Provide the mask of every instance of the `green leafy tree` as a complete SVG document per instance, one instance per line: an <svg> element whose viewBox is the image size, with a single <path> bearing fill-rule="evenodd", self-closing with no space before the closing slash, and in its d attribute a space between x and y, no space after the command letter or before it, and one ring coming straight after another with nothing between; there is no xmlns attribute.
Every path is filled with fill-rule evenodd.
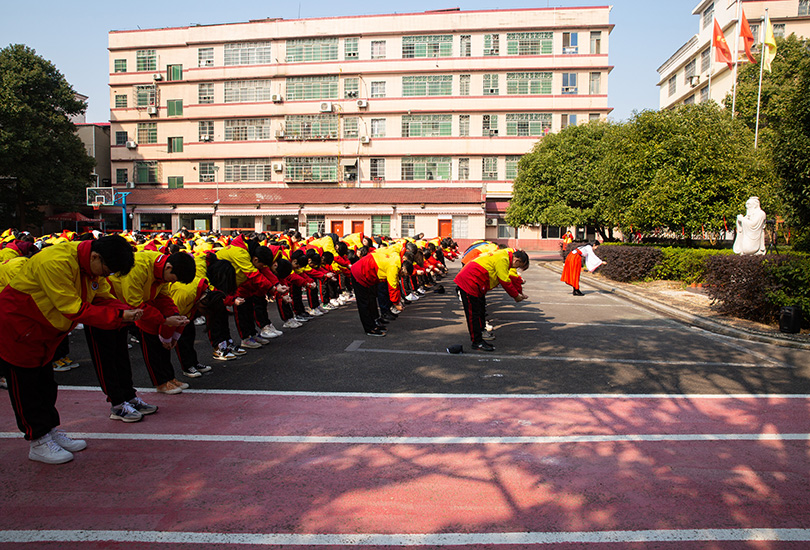
<svg viewBox="0 0 810 550"><path fill-rule="evenodd" d="M3 227L13 226L23 228L38 224L42 218L37 206L45 203L60 206L73 206L80 201L83 190L89 183L94 161L87 153L81 141L75 134L75 127L68 117L85 112L86 104L78 99L73 89L53 64L37 55L34 50L23 45L10 45L0 51L0 222Z"/></svg>
<svg viewBox="0 0 810 550"><path fill-rule="evenodd" d="M592 122L579 126L570 126L556 134L550 134L535 145L533 151L523 157L519 163L518 175L513 184L513 197L507 212L506 220L510 225L517 226L534 224L594 226L605 241L611 239L613 226L610 220L603 215L604 188L601 159L615 125L603 122Z"/></svg>

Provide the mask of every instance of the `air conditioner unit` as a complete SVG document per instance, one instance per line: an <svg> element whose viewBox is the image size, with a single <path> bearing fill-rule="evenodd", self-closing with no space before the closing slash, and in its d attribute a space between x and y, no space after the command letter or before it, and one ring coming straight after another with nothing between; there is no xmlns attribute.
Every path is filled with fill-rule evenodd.
<svg viewBox="0 0 810 550"><path fill-rule="evenodd" d="M368 100L364 99L358 99L356 102L357 107L360 108L367 108L369 104Z"/></svg>
<svg viewBox="0 0 810 550"><path fill-rule="evenodd" d="M497 129L490 129L489 132L489 136L497 136L499 132L498 131Z"/></svg>
<svg viewBox="0 0 810 550"><path fill-rule="evenodd" d="M282 172L283 170L283 163L273 163L272 167L275 172Z"/></svg>
<svg viewBox="0 0 810 550"><path fill-rule="evenodd" d="M154 116L158 114L158 110L157 106L150 106L147 108L147 112L150 116Z"/></svg>
<svg viewBox="0 0 810 550"><path fill-rule="evenodd" d="M487 95L497 95L497 89L491 88L489 89L487 89Z"/></svg>
<svg viewBox="0 0 810 550"><path fill-rule="evenodd" d="M137 142L133 141L127 141L126 144L125 144L128 149L133 149L137 148L138 145Z"/></svg>
<svg viewBox="0 0 810 550"><path fill-rule="evenodd" d="M358 56L358 52L347 52L345 56L347 58L357 58Z"/></svg>
<svg viewBox="0 0 810 550"><path fill-rule="evenodd" d="M370 142L370 136L360 136L359 140L361 144L369 144Z"/></svg>
<svg viewBox="0 0 810 550"><path fill-rule="evenodd" d="M131 188L129 189L135 188L135 183L131 181L127 181L129 182L126 182L126 188Z"/></svg>
<svg viewBox="0 0 810 550"><path fill-rule="evenodd" d="M206 134L207 135L202 135L200 138L201 141L213 141L213 136Z"/></svg>
<svg viewBox="0 0 810 550"><path fill-rule="evenodd" d="M286 134L284 130L278 130L275 135L277 139L284 139L286 136Z"/></svg>
<svg viewBox="0 0 810 550"><path fill-rule="evenodd" d="M271 101L275 103L279 103L283 102L283 98L281 94L272 94L271 97Z"/></svg>
<svg viewBox="0 0 810 550"><path fill-rule="evenodd" d="M498 221L497 218L487 218L485 222L485 225L488 226L496 226L498 225Z"/></svg>
<svg viewBox="0 0 810 550"><path fill-rule="evenodd" d="M153 80L158 81L159 81L163 80L163 76L159 73L155 73L153 76Z"/></svg>
<svg viewBox="0 0 810 550"><path fill-rule="evenodd" d="M351 99L352 98L357 98L358 94L358 91L354 90L353 90L346 92L346 97Z"/></svg>
<svg viewBox="0 0 810 550"><path fill-rule="evenodd" d="M689 82L692 87L696 87L700 82L700 76L698 75L694 75L696 76L692 76L689 78Z"/></svg>
<svg viewBox="0 0 810 550"><path fill-rule="evenodd" d="M333 106L332 102L323 102L321 103L320 104L320 112L332 112L333 108Z"/></svg>

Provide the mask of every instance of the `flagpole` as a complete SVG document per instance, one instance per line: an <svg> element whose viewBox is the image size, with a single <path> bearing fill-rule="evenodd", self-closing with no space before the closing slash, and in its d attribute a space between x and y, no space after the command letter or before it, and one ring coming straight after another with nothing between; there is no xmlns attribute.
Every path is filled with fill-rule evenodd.
<svg viewBox="0 0 810 550"><path fill-rule="evenodd" d="M742 4L741 0L737 0L737 14L735 34L734 56L733 79L733 87L732 112L731 114L733 119L735 117L736 107L736 101L737 81L739 58L739 43L741 32L741 8Z"/></svg>
<svg viewBox="0 0 810 550"><path fill-rule="evenodd" d="M710 40L710 64L709 68L708 89L708 100L712 100L711 92L711 88L715 53L714 37L714 33L712 33L712 37Z"/></svg>
<svg viewBox="0 0 810 550"><path fill-rule="evenodd" d="M765 54L764 50L765 46L764 41L765 41L766 23L768 19L768 10L766 7L765 11L765 15L762 20L760 36L761 40L760 45L760 52L761 56L758 95L756 120L755 129L755 150L758 145L758 136L760 113L760 109L762 88L762 84L764 68L764 62Z"/></svg>

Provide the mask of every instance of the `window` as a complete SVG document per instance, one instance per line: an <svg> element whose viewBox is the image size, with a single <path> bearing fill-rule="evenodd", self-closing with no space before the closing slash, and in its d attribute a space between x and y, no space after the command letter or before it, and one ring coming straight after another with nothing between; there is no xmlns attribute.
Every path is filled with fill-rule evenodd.
<svg viewBox="0 0 810 550"><path fill-rule="evenodd" d="M702 28L705 29L709 27L712 24L714 15L714 4L713 2L702 12Z"/></svg>
<svg viewBox="0 0 810 550"><path fill-rule="evenodd" d="M563 45L562 54L578 54L578 33L574 32L563 32Z"/></svg>
<svg viewBox="0 0 810 550"><path fill-rule="evenodd" d="M284 160L286 165L285 172L285 181L312 182L338 182L338 157L289 157Z"/></svg>
<svg viewBox="0 0 810 550"><path fill-rule="evenodd" d="M594 121L599 121L601 118L599 113L589 113L589 122Z"/></svg>
<svg viewBox="0 0 810 550"><path fill-rule="evenodd" d="M184 188L184 178L181 176L170 176L167 178L168 184L168 188L173 189Z"/></svg>
<svg viewBox="0 0 810 550"><path fill-rule="evenodd" d="M321 113L323 114L305 115L287 115L285 118L285 131L288 136L294 136L300 139L334 139L338 138L338 115L330 113ZM271 119L264 119L263 121L266 125L269 134Z"/></svg>
<svg viewBox="0 0 810 550"><path fill-rule="evenodd" d="M268 78L264 80L238 81L226 81L224 84L224 99L225 103L256 102L271 101L272 95L271 82Z"/></svg>
<svg viewBox="0 0 810 550"><path fill-rule="evenodd" d="M522 33L507 33L507 55L545 55L553 53L553 32L524 32Z"/></svg>
<svg viewBox="0 0 810 550"><path fill-rule="evenodd" d="M198 124L199 137L199 141L213 141L214 137L214 121L200 121Z"/></svg>
<svg viewBox="0 0 810 550"><path fill-rule="evenodd" d="M385 137L386 133L386 119L382 118L377 118L375 119L371 119L371 137Z"/></svg>
<svg viewBox="0 0 810 550"><path fill-rule="evenodd" d="M198 85L198 103L203 104L214 104L214 83L204 83Z"/></svg>
<svg viewBox="0 0 810 550"><path fill-rule="evenodd" d="M128 133L124 131L116 131L115 134L115 146L122 146L127 144L125 143L129 140Z"/></svg>
<svg viewBox="0 0 810 550"><path fill-rule="evenodd" d="M466 181L470 179L470 158L459 158L458 165L458 179L461 181Z"/></svg>
<svg viewBox="0 0 810 550"><path fill-rule="evenodd" d="M140 107L149 106L153 106L157 104L157 87L154 85L136 85L134 91L136 100L135 104Z"/></svg>
<svg viewBox="0 0 810 550"><path fill-rule="evenodd" d="M810 0L799 0L798 11L798 16L805 16L810 15ZM753 28L752 31L753 33Z"/></svg>
<svg viewBox="0 0 810 550"><path fill-rule="evenodd" d="M562 76L563 81L562 88L562 94L578 94L577 81L577 73L563 73Z"/></svg>
<svg viewBox="0 0 810 550"><path fill-rule="evenodd" d="M700 103L708 101L709 97L709 94L708 85L700 90Z"/></svg>
<svg viewBox="0 0 810 550"><path fill-rule="evenodd" d="M601 54L601 31L590 31L590 53L593 55L597 55Z"/></svg>
<svg viewBox="0 0 810 550"><path fill-rule="evenodd" d="M390 236L390 215L372 215L371 218L372 235L377 235Z"/></svg>
<svg viewBox="0 0 810 550"><path fill-rule="evenodd" d="M696 61L697 60L693 59L687 63L684 68L684 83L687 85L691 85L691 81L692 77L696 75Z"/></svg>
<svg viewBox="0 0 810 550"><path fill-rule="evenodd" d="M272 63L270 42L252 42L248 43L229 43L224 45L224 66L267 64Z"/></svg>
<svg viewBox="0 0 810 550"><path fill-rule="evenodd" d="M754 44L752 47L752 51L758 51L758 45L761 41L760 30L760 24L750 24L750 28L752 35L754 39Z"/></svg>
<svg viewBox="0 0 810 550"><path fill-rule="evenodd" d="M183 137L169 137L167 145L168 146L167 153L174 153L183 152Z"/></svg>
<svg viewBox="0 0 810 550"><path fill-rule="evenodd" d="M128 181L128 170L125 168L117 168L115 172L116 174L116 184L125 185Z"/></svg>
<svg viewBox="0 0 810 550"><path fill-rule="evenodd" d="M483 95L499 95L498 74L483 74Z"/></svg>
<svg viewBox="0 0 810 550"><path fill-rule="evenodd" d="M521 156L506 156L506 179L512 181L517 177L518 171L518 166Z"/></svg>
<svg viewBox="0 0 810 550"><path fill-rule="evenodd" d="M386 41L382 40L383 41L371 41L371 59L386 59Z"/></svg>
<svg viewBox="0 0 810 550"><path fill-rule="evenodd" d="M451 178L451 157L418 157L403 157L401 160L401 179L405 181L424 180L442 180L449 181Z"/></svg>
<svg viewBox="0 0 810 550"><path fill-rule="evenodd" d="M516 114L506 114L506 127L507 136L542 136L546 134L551 130L552 122L552 117L551 113L516 113Z"/></svg>
<svg viewBox="0 0 810 550"><path fill-rule="evenodd" d="M564 129L570 125L575 126L577 122L577 116L574 114L561 114L561 128Z"/></svg>
<svg viewBox="0 0 810 550"><path fill-rule="evenodd" d="M343 120L343 138L347 139L358 138L359 136L359 119L356 117L344 117Z"/></svg>
<svg viewBox="0 0 810 550"><path fill-rule="evenodd" d="M183 116L183 99L176 99L174 100L167 100L167 116Z"/></svg>
<svg viewBox="0 0 810 550"><path fill-rule="evenodd" d="M411 237L415 236L415 215L401 215L401 237Z"/></svg>
<svg viewBox="0 0 810 550"><path fill-rule="evenodd" d="M156 161L136 161L134 164L134 179L135 183L144 184L153 184L158 182L158 166Z"/></svg>
<svg viewBox="0 0 810 550"><path fill-rule="evenodd" d="M350 38L344 38L344 59L348 60L357 59L359 56L359 38L355 37Z"/></svg>
<svg viewBox="0 0 810 550"><path fill-rule="evenodd" d="M710 54L711 50L710 48L701 52L701 61L700 68L701 72L709 72L711 65Z"/></svg>
<svg viewBox="0 0 810 550"><path fill-rule="evenodd" d="M484 114L482 117L482 135L486 137L487 136L496 136L498 133L498 115L494 115Z"/></svg>
<svg viewBox="0 0 810 550"><path fill-rule="evenodd" d="M345 78L343 82L344 86L344 98L351 99L359 97L359 78Z"/></svg>
<svg viewBox="0 0 810 550"><path fill-rule="evenodd" d="M486 34L484 37L484 56L499 56L499 34Z"/></svg>
<svg viewBox="0 0 810 550"><path fill-rule="evenodd" d="M224 182L265 182L271 180L272 166L271 159L267 158L254 158L252 159L233 159L225 161L225 167Z"/></svg>
<svg viewBox="0 0 810 550"><path fill-rule="evenodd" d="M156 71L157 67L157 59L156 50L152 49L147 50L136 50L136 71Z"/></svg>
<svg viewBox="0 0 810 550"><path fill-rule="evenodd" d="M427 76L406 76L402 78L403 92L403 96L407 97L418 96L448 96L452 95L452 75L431 75Z"/></svg>
<svg viewBox="0 0 810 550"><path fill-rule="evenodd" d="M198 67L209 67L214 65L214 60L213 47L207 48L198 48Z"/></svg>
<svg viewBox="0 0 810 550"><path fill-rule="evenodd" d="M152 122L148 123L138 123L137 128L137 142L140 144L153 144L157 143L157 124Z"/></svg>
<svg viewBox="0 0 810 550"><path fill-rule="evenodd" d="M302 76L300 77L288 77L286 80L286 91L288 100L327 99L335 99L339 98L338 91L339 81L338 76ZM268 94L270 89L270 80L261 82L266 82Z"/></svg>
<svg viewBox="0 0 810 550"><path fill-rule="evenodd" d="M541 237L545 239L559 239L566 232L566 228L559 226L543 225L541 232Z"/></svg>
<svg viewBox="0 0 810 550"><path fill-rule="evenodd" d="M695 103L695 94L692 94L684 100L684 104L686 105L690 105Z"/></svg>
<svg viewBox="0 0 810 550"><path fill-rule="evenodd" d="M440 35L436 36L402 36L402 58L421 58L450 57L452 54L452 35Z"/></svg>
<svg viewBox="0 0 810 550"><path fill-rule="evenodd" d="M167 81L179 81L183 79L182 75L183 71L182 69L182 65L167 65Z"/></svg>
<svg viewBox="0 0 810 550"><path fill-rule="evenodd" d="M589 91L589 95L599 95L601 92L601 72L590 72Z"/></svg>
<svg viewBox="0 0 810 550"><path fill-rule="evenodd" d="M286 61L290 63L299 62L306 62L329 61L338 59L338 38L327 38L315 39L309 38L307 39L287 39L286 44L287 50Z"/></svg>
<svg viewBox="0 0 810 550"><path fill-rule="evenodd" d="M116 94L118 95L115 95L115 108L127 108L128 104L128 100L127 95L122 94L120 95Z"/></svg>
<svg viewBox="0 0 810 550"><path fill-rule="evenodd" d="M459 115L459 136L466 137L470 135L470 115Z"/></svg>
<svg viewBox="0 0 810 550"><path fill-rule="evenodd" d="M461 216L452 216L452 234L453 238L459 238L464 239L468 238L468 216L465 215Z"/></svg>
<svg viewBox="0 0 810 550"><path fill-rule="evenodd" d="M326 232L325 216L321 215L306 215L307 235L313 235L314 233L318 233L322 234Z"/></svg>
<svg viewBox="0 0 810 550"><path fill-rule="evenodd" d="M117 73L123 73L127 72L127 60L125 59L115 59L114 62L114 72Z"/></svg>
<svg viewBox="0 0 810 550"><path fill-rule="evenodd" d="M668 84L668 94L671 98L676 92L677 86L677 76L673 76L669 79Z"/></svg>
<svg viewBox="0 0 810 550"><path fill-rule="evenodd" d="M785 24L773 24L773 31L774 37L784 38L785 36Z"/></svg>
<svg viewBox="0 0 810 550"><path fill-rule="evenodd" d="M437 114L435 115L403 115L401 119L402 127L401 126L402 137L431 137L452 136L452 116L449 114Z"/></svg>
<svg viewBox="0 0 810 550"><path fill-rule="evenodd" d="M460 35L460 57L471 57L471 35Z"/></svg>
<svg viewBox="0 0 810 550"><path fill-rule="evenodd" d="M512 239L516 238L516 229L506 224L505 220L499 219L498 222L498 239Z"/></svg>
<svg viewBox="0 0 810 550"><path fill-rule="evenodd" d="M215 182L216 178L216 170L214 162L207 161L205 162L200 162L198 165L198 169L200 182Z"/></svg>
<svg viewBox="0 0 810 550"><path fill-rule="evenodd" d="M385 158L370 158L370 176L373 181L385 181Z"/></svg>
<svg viewBox="0 0 810 550"><path fill-rule="evenodd" d="M507 95L550 95L552 92L552 72L531 72L529 73L507 73L506 77L507 83Z"/></svg>
<svg viewBox="0 0 810 550"><path fill-rule="evenodd" d="M483 157L482 162L482 179L486 181L498 180L498 174L497 157Z"/></svg>
<svg viewBox="0 0 810 550"><path fill-rule="evenodd" d="M224 141L249 141L268 140L273 139L273 135L271 127L272 120L267 117L262 119L231 119L225 120L225 128Z"/></svg>
<svg viewBox="0 0 810 550"><path fill-rule="evenodd" d="M386 81L372 81L370 84L371 93L370 98L382 98L386 97Z"/></svg>
<svg viewBox="0 0 810 550"><path fill-rule="evenodd" d="M464 96L469 96L470 94L471 75L459 75L459 95Z"/></svg>

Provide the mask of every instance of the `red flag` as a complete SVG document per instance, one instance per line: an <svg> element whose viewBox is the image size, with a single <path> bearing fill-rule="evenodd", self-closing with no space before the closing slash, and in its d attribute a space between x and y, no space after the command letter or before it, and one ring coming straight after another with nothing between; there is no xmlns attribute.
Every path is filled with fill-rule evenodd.
<svg viewBox="0 0 810 550"><path fill-rule="evenodd" d="M755 41L751 29L747 20L743 8L741 18L741 28L740 35L744 42L745 53L748 59L751 63L755 62L751 49Z"/></svg>
<svg viewBox="0 0 810 550"><path fill-rule="evenodd" d="M731 52L723 33L716 19L715 18L714 23L713 43L716 53L716 61L725 62L728 66L730 70L733 68L733 62Z"/></svg>

